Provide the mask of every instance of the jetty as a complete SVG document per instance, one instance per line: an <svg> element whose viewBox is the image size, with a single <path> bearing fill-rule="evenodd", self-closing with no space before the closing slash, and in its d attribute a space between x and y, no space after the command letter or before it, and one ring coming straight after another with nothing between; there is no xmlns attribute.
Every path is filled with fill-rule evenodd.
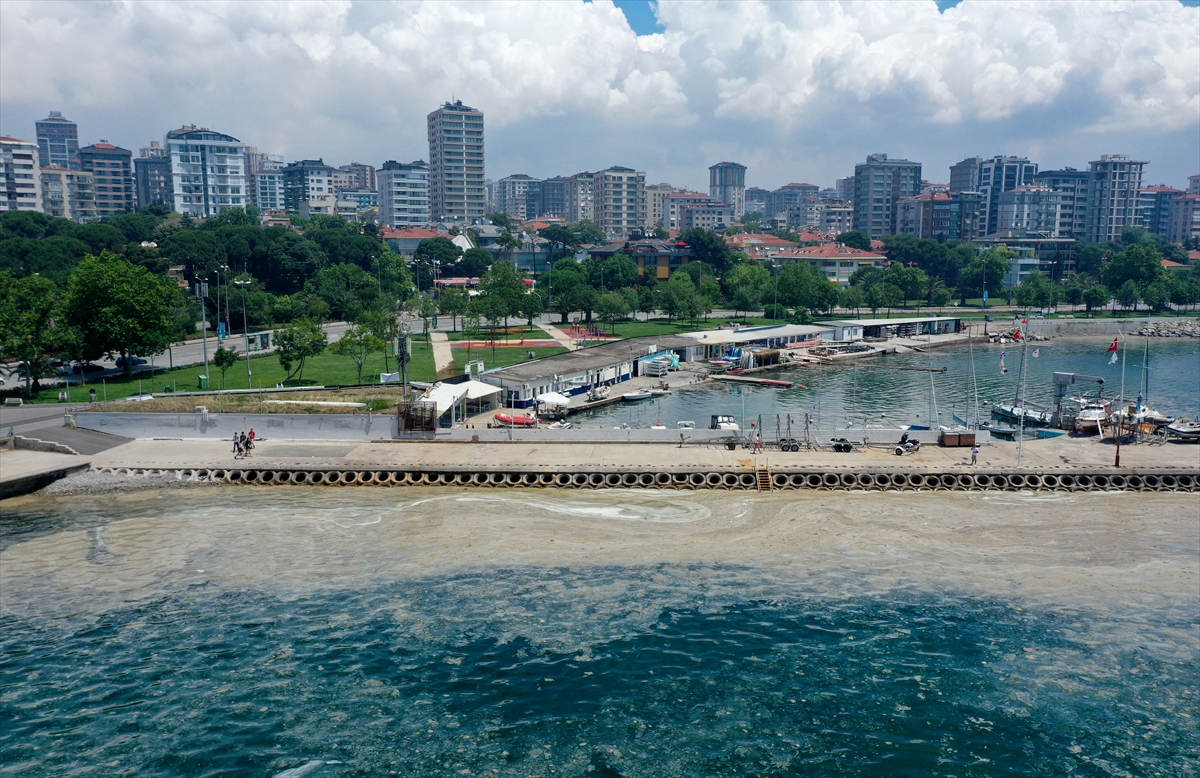
<svg viewBox="0 0 1200 778"><path fill-rule="evenodd" d="M726 373L710 375L709 380L767 386L778 388L790 388L794 384L789 381L761 378L750 376L740 375L731 375Z"/></svg>

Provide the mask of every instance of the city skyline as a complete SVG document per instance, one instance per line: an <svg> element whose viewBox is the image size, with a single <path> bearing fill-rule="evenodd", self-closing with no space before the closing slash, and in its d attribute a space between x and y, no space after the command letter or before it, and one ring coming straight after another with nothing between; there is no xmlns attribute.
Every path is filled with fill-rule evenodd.
<svg viewBox="0 0 1200 778"><path fill-rule="evenodd" d="M656 5L659 32L638 35L620 8L600 0L592 3L303 6L285 15L268 5L124 6L119 14L96 12L105 6L5 3L0 49L0 133L33 140L33 124L55 109L80 124L80 143L111 142L134 150L184 124L203 125L290 160L323 157L341 163L423 158L427 150L425 115L447 100L459 99L488 115L487 178L523 173L542 178L620 165L647 171L647 179L706 192L708 166L733 159L747 166L746 185L772 189L797 180L830 186L871 152L920 161L927 180L948 184L949 166L967 156L1028 156L1043 168L1082 167L1102 154L1127 153L1150 161L1146 181L1182 188L1200 166L1196 135L1200 120L1200 8L1174 0L1128 4L1004 4L965 2L941 11L932 0L904 5L807 4L803 21L796 5L743 3L695 6L689 14L668 0ZM72 68L68 50L86 56L98 37L126 48L119 74L112 63Z"/></svg>

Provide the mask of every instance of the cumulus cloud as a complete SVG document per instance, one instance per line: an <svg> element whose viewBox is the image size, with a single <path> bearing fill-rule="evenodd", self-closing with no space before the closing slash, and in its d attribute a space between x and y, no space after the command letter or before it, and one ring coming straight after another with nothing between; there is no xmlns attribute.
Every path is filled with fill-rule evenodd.
<svg viewBox="0 0 1200 778"><path fill-rule="evenodd" d="M778 169L804 144L831 169L886 143L919 152L931 133L962 142L961 155L985 150L968 146L970 137L1008 145L1007 151L1052 147L1067 130L1106 139L1192 136L1200 122L1200 10L1174 0L1025 2L967 0L941 14L932 0L905 2L801 2L657 0L662 33L638 36L612 2L222 2L37 2L6 0L0 7L0 114L5 133L30 135L33 120L54 107L132 147L186 121L207 124L289 157L304 155L372 159L424 156L424 115L452 95L486 111L489 124L489 176L507 175L504 154L522 140L561 170L529 170L539 175L613 163L586 157L589 147L628 154L628 164L660 163L669 168L653 178L667 178L702 156L739 154ZM878 137L872 148L811 150L813 144L861 143ZM1194 145L1170 154L1191 160Z"/></svg>

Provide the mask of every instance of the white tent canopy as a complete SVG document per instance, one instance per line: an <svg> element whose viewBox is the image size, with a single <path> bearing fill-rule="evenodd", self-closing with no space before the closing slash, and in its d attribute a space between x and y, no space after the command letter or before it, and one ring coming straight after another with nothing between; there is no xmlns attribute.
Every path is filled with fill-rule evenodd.
<svg viewBox="0 0 1200 778"><path fill-rule="evenodd" d="M464 400L477 400L501 393L502 388L474 380L458 384L438 383L416 401L426 403L434 403L438 417L455 405Z"/></svg>
<svg viewBox="0 0 1200 778"><path fill-rule="evenodd" d="M569 405L569 398L557 392L550 391L540 395L534 401L540 405L563 406Z"/></svg>

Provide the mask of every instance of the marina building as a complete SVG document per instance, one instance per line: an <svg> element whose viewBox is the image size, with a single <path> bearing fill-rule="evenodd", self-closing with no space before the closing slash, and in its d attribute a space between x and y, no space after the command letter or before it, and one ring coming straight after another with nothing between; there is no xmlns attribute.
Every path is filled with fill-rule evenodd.
<svg viewBox="0 0 1200 778"><path fill-rule="evenodd" d="M594 387L615 385L643 374L645 362L664 356L675 355L682 361L694 361L702 351L694 338L678 335L640 337L611 342L484 372L479 377L480 381L503 389L502 406L512 408L528 408L534 406L534 398L549 392L556 392L568 397L585 393Z"/></svg>

